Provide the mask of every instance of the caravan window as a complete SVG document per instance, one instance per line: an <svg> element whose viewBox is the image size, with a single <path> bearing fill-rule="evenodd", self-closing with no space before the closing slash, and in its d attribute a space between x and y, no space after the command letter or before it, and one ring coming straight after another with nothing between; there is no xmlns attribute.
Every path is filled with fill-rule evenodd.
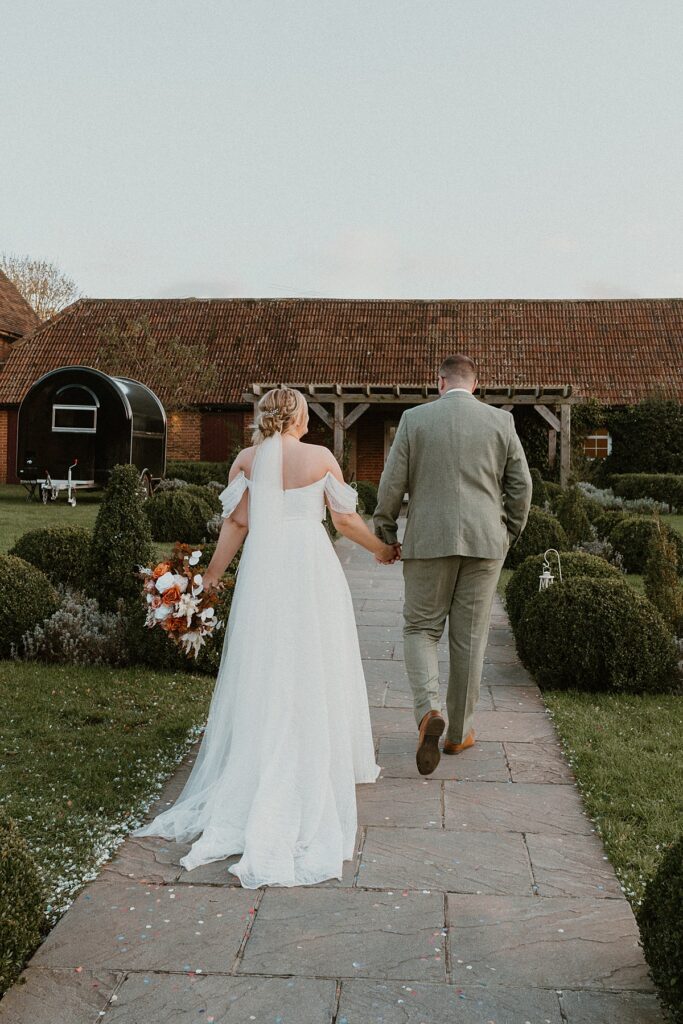
<svg viewBox="0 0 683 1024"><path fill-rule="evenodd" d="M96 396L89 388L71 385L62 388L57 392L52 409L52 432L87 433L95 433L97 424L97 413L99 402Z"/></svg>

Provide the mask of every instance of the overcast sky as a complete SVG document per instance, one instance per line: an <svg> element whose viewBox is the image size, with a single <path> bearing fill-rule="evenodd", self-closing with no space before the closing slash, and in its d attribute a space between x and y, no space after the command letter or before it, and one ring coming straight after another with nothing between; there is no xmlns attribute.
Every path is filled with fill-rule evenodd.
<svg viewBox="0 0 683 1024"><path fill-rule="evenodd" d="M683 72L683 4L676 0L189 0L3 0L2 9L0 250L53 259L91 296L313 296L453 298L682 296L683 292Z"/></svg>

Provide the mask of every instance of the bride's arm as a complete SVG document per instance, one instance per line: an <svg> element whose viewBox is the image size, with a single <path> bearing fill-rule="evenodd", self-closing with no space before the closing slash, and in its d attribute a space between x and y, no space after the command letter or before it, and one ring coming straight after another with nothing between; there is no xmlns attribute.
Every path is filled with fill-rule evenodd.
<svg viewBox="0 0 683 1024"><path fill-rule="evenodd" d="M398 556L398 551L394 546L388 545L374 535L358 512L342 513L333 509L326 498L334 526L340 534L369 551L379 560L385 562L395 561ZM341 484L345 484L341 469L335 458L331 456L329 464L329 471Z"/></svg>
<svg viewBox="0 0 683 1024"><path fill-rule="evenodd" d="M246 490L232 513L223 522L214 554L203 576L203 582L205 589L210 589L218 584L223 574L246 538L248 531L248 490ZM245 469L244 453L240 452L231 468L228 479L228 485Z"/></svg>

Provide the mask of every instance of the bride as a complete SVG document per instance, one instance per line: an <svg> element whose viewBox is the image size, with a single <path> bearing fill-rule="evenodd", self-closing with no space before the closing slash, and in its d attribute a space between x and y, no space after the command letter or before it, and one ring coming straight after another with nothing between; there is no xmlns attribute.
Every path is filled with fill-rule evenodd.
<svg viewBox="0 0 683 1024"><path fill-rule="evenodd" d="M395 561L397 550L374 537L356 510L357 492L344 482L340 467L327 448L300 441L308 426L308 407L303 395L291 388L269 390L259 401L252 446L239 453L230 471L228 485L221 495L224 521L214 555L203 578L205 588L214 587L245 539L220 666L203 739L189 778L174 805L134 832L185 842L198 837L180 862L187 870L240 853L242 858L229 868L245 887L310 885L342 875L343 861L353 857L357 824L355 784L375 782L380 769L375 760L367 697L351 597L345 575L323 524L326 503L338 531L387 563Z"/></svg>

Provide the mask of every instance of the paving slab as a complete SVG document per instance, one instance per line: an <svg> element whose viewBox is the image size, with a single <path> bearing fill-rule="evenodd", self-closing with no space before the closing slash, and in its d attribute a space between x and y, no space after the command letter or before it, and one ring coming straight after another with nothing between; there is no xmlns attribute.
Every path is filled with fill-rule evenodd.
<svg viewBox="0 0 683 1024"><path fill-rule="evenodd" d="M106 1024L196 1024L248 1024L252 1021L273 1022L280 1024L330 1024L336 1003L336 985L334 981L298 978L199 976L170 975L150 972L146 974L130 974L118 991L116 1000L105 1016Z"/></svg>
<svg viewBox="0 0 683 1024"><path fill-rule="evenodd" d="M486 689L492 696L492 710L508 712L538 712L545 713L545 707L540 690L536 685L524 686L513 686L502 685Z"/></svg>
<svg viewBox="0 0 683 1024"><path fill-rule="evenodd" d="M436 770L429 778L436 779L507 782L511 779L502 742L482 741L458 755L442 755ZM415 760L416 736L396 733L396 735L381 737L379 744L378 762L382 767L382 777L420 779Z"/></svg>
<svg viewBox="0 0 683 1024"><path fill-rule="evenodd" d="M245 933L253 915L254 892L230 887L153 885L142 882L125 882L115 874L104 874L80 894L68 912L50 933L31 961L30 966L61 967L82 967L97 971L145 970L230 972Z"/></svg>
<svg viewBox="0 0 683 1024"><path fill-rule="evenodd" d="M417 740L417 726L412 709L380 708L370 708L370 714L373 734L377 737L399 734L409 734Z"/></svg>
<svg viewBox="0 0 683 1024"><path fill-rule="evenodd" d="M445 981L444 926L444 905L442 894L427 893L376 892L338 889L275 890L271 888L266 891L244 951L238 973L346 978L361 977Z"/></svg>
<svg viewBox="0 0 683 1024"><path fill-rule="evenodd" d="M528 833L525 837L538 894L542 896L557 896L622 897L623 893L614 869L604 854L602 844L597 835L570 835L556 836Z"/></svg>
<svg viewBox="0 0 683 1024"><path fill-rule="evenodd" d="M605 993L582 991L561 991L560 1002L567 1024L665 1024L665 1019L655 995L648 993L631 992Z"/></svg>
<svg viewBox="0 0 683 1024"><path fill-rule="evenodd" d="M373 784L360 786L358 790L358 821L360 825L411 826L417 829L438 827L442 826L442 784L433 778L425 779L416 773L417 778L381 778Z"/></svg>
<svg viewBox="0 0 683 1024"><path fill-rule="evenodd" d="M453 981L462 983L475 981L490 985L555 989L576 988L599 990L649 990L651 986L642 952L638 944L638 931L632 911L626 900L509 896L451 895L448 899L450 958Z"/></svg>
<svg viewBox="0 0 683 1024"><path fill-rule="evenodd" d="M495 740L534 743L547 740L555 739L556 735L552 721L547 712L528 712L482 711L476 713L474 727L478 738L484 740Z"/></svg>
<svg viewBox="0 0 683 1024"><path fill-rule="evenodd" d="M100 1020L110 998L122 981L124 974L105 970L92 971L84 968L49 969L29 966L4 996L0 1004L0 1018L4 1024L92 1024Z"/></svg>
<svg viewBox="0 0 683 1024"><path fill-rule="evenodd" d="M589 834L595 829L586 814L578 791L574 786L564 785L551 786L529 783L461 782L444 781L446 828L459 829L465 828L486 831L536 832L550 834Z"/></svg>
<svg viewBox="0 0 683 1024"><path fill-rule="evenodd" d="M439 830L428 831L412 828L371 827L367 829L358 879L359 886L377 888L448 890L452 892L533 895L533 881L523 837L517 833L494 834L481 832L457 833Z"/></svg>
<svg viewBox="0 0 683 1024"><path fill-rule="evenodd" d="M513 781L518 782L545 783L570 783L576 780L571 768L565 758L558 740L554 738L548 740L531 743L525 742L505 741L503 745Z"/></svg>
<svg viewBox="0 0 683 1024"><path fill-rule="evenodd" d="M353 980L343 982L337 1024L563 1024L558 997L555 992L497 988L493 990L467 985L462 986Z"/></svg>

